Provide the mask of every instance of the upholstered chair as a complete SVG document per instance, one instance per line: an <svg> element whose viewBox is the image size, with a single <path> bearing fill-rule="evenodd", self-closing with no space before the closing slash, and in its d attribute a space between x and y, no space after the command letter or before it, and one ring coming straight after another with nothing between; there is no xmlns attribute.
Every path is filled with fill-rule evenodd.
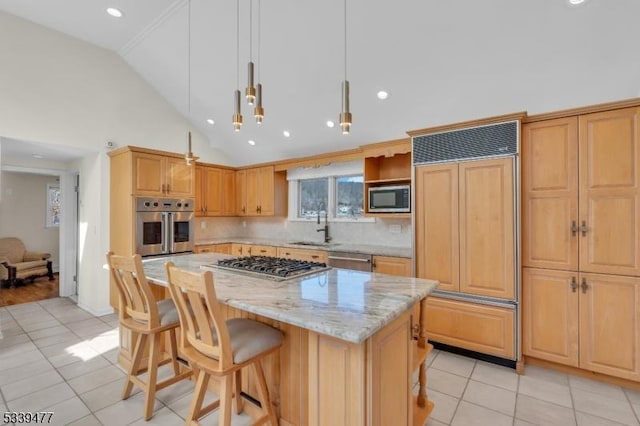
<svg viewBox="0 0 640 426"><path fill-rule="evenodd" d="M13 287L19 280L32 279L42 276L48 276L49 280L53 280L52 264L49 253L28 251L23 243L20 239L13 237L0 238L0 280L8 282Z"/></svg>

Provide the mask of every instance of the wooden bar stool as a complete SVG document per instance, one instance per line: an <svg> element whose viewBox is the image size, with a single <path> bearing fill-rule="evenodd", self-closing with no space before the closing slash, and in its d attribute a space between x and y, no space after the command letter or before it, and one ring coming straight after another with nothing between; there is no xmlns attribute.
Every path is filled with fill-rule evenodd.
<svg viewBox="0 0 640 426"><path fill-rule="evenodd" d="M144 415L147 421L153 416L154 397L157 391L192 375L190 368L180 374L177 358L176 328L180 326L177 310L172 300L167 299L157 302L145 277L140 255L128 256L119 256L110 252L106 255L108 265L117 287L119 298L119 318L120 326L138 335L135 345L121 399L127 399L130 395L134 384L141 388L145 394L145 402ZM160 348L162 332L169 331L170 341L170 357L160 360ZM168 363L172 363L174 376L157 383L158 367ZM147 341L149 341L148 363L146 367L140 367ZM146 382L137 376L145 372L149 373Z"/></svg>
<svg viewBox="0 0 640 426"><path fill-rule="evenodd" d="M231 407L232 397L235 389L236 413L242 412L241 385L241 368L251 365L256 376L258 396L261 404L263 415L254 421L254 425L269 423L273 426L278 426L278 421L271 403L261 363L262 359L279 349L283 341L283 335L281 331L260 322L242 318L224 319L217 300L211 271L196 273L180 270L170 261L166 266L170 292L178 311L182 328L180 345L182 353L198 373L194 395L185 424L199 424L198 419L220 406L220 417L219 424L229 426L231 421ZM220 378L220 398L207 406L201 407L211 375ZM193 312L193 316L188 314L189 305Z"/></svg>

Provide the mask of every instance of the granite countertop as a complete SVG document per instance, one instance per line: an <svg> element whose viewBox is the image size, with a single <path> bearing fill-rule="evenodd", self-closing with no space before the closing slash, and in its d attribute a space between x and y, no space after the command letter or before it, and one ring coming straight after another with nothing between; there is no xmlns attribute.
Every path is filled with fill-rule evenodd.
<svg viewBox="0 0 640 426"><path fill-rule="evenodd" d="M213 269L214 281L218 299L226 305L299 327L354 343L361 343L432 292L438 285L438 281L415 278L408 278L335 268L323 272L279 282L265 278L257 278L239 273ZM179 268L194 271L201 271L201 265L214 264L220 259L231 256L211 253L170 256L143 260L147 278L157 284L167 286L164 264L171 260Z"/></svg>
<svg viewBox="0 0 640 426"><path fill-rule="evenodd" d="M319 242L315 245L309 245L293 244L294 241L289 241L259 238L237 237L231 237L227 238L218 238L197 240L194 245L198 246L216 244L233 243L257 245L264 245L315 250L334 251L339 251L377 255L407 258L412 258L412 249L403 247L383 246L351 243L347 244L339 243L325 243Z"/></svg>

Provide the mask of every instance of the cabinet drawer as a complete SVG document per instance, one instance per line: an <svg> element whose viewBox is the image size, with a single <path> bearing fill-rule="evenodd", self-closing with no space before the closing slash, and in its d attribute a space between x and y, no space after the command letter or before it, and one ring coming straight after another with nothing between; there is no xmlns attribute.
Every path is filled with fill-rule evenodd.
<svg viewBox="0 0 640 426"><path fill-rule="evenodd" d="M427 297L426 327L429 340L500 357L510 359L515 359L514 323L515 325L514 311L510 309L434 297Z"/></svg>
<svg viewBox="0 0 640 426"><path fill-rule="evenodd" d="M294 248L280 247L277 252L277 256L282 258L302 260L306 261L327 263L327 252L319 250L297 249Z"/></svg>
<svg viewBox="0 0 640 426"><path fill-rule="evenodd" d="M273 246L253 245L251 247L251 253L250 251L251 256L268 256L275 257L277 253L277 248Z"/></svg>

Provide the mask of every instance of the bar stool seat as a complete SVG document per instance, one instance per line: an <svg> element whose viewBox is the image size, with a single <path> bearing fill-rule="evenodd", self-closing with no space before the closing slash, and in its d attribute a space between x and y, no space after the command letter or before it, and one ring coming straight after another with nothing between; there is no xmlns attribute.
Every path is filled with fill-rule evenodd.
<svg viewBox="0 0 640 426"><path fill-rule="evenodd" d="M257 392L263 414L255 420L255 425L268 423L274 426L278 426L278 420L271 402L261 362L265 357L279 350L283 342L283 335L281 331L260 322L242 318L224 320L221 309L217 300L211 271L196 273L177 269L172 262L167 262L166 268L171 296L177 308L182 330L180 341L181 352L198 373L193 398L185 425L199 424L197 420L220 406L219 424L229 426L231 422L231 404L234 399L237 414L242 411L243 403L241 397L241 369L246 366L251 366L257 380ZM211 375L217 377L220 381L220 398L207 406L202 405ZM191 307L193 315L188 314Z"/></svg>
<svg viewBox="0 0 640 426"><path fill-rule="evenodd" d="M156 300L145 277L140 255L128 256L119 256L109 252L107 256L107 262L118 291L119 301L119 322L121 327L137 334L136 340L121 399L127 399L130 395L134 385L140 387L145 394L144 416L147 421L152 417L156 391L191 376L192 370L183 366L184 372L179 371L176 330L180 325L178 313L172 299ZM161 339L163 332L169 332L170 356L165 359L160 359ZM172 365L174 375L160 382L157 382L158 367L169 363ZM143 355L147 346L149 347L147 366L142 366ZM139 377L144 372L148 373L146 381Z"/></svg>

